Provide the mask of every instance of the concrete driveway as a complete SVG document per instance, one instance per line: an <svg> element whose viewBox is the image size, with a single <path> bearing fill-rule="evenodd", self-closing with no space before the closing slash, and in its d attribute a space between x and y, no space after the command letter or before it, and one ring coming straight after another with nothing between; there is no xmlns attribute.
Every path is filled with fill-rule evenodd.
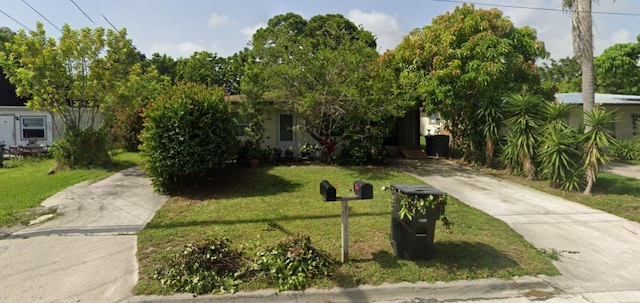
<svg viewBox="0 0 640 303"><path fill-rule="evenodd" d="M46 206L58 205L60 216L42 224L15 232L10 238L0 241L0 302L115 302L130 296L132 288L137 281L138 268L136 258L136 235L164 203L167 198L153 192L149 182L138 168L131 168L115 174L108 178L93 184L83 183L73 186L51 197L42 203Z"/></svg>
<svg viewBox="0 0 640 303"><path fill-rule="evenodd" d="M604 171L616 174L627 177L633 178L640 179L640 166L636 165L632 165L619 162L611 162L602 170Z"/></svg>
<svg viewBox="0 0 640 303"><path fill-rule="evenodd" d="M548 282L565 293L578 295L592 302L640 302L640 228L640 224L520 185L481 174L460 166L443 161L431 160L429 161L402 161L398 164L400 169L446 192L467 204L479 209L507 223L517 232L536 247L543 249L553 249L560 252L560 259L554 263L563 275L543 278Z"/></svg>

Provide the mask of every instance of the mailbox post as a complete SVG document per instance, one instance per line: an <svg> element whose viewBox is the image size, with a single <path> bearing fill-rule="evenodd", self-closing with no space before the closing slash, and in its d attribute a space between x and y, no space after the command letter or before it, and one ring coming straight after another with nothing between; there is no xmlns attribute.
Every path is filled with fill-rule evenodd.
<svg viewBox="0 0 640 303"><path fill-rule="evenodd" d="M348 202L354 200L364 200L373 199L373 188L371 184L361 181L354 181L353 186L353 190L356 196L350 197L340 197L336 196L336 188L326 180L320 182L320 193L323 197L325 202L333 202L340 201L342 206L341 225L341 233L342 247L341 260L344 264L348 261Z"/></svg>

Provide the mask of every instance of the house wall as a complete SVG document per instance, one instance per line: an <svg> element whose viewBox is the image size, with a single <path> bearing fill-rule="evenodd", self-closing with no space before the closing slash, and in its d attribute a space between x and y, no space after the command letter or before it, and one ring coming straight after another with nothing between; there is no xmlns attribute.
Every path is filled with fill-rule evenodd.
<svg viewBox="0 0 640 303"><path fill-rule="evenodd" d="M615 112L614 134L615 138L624 140L635 138L640 131L636 128L634 132L632 117L633 114L640 115L640 105L610 105L605 108L608 110L614 110ZM583 117L582 105L574 105L572 108L569 119L569 124L573 127L577 128L582 125Z"/></svg>
<svg viewBox="0 0 640 303"><path fill-rule="evenodd" d="M421 107L420 112L420 136L435 135L440 134L443 125L442 124L438 114L425 113Z"/></svg>
<svg viewBox="0 0 640 303"><path fill-rule="evenodd" d="M23 129L29 128L23 124L25 118L44 118L44 138L36 138L36 144L44 144L50 146L57 137L53 132L55 123L51 115L45 112L34 111L22 106L0 106L0 143L4 141L4 145L11 146L24 145L28 144L31 138L23 136Z"/></svg>

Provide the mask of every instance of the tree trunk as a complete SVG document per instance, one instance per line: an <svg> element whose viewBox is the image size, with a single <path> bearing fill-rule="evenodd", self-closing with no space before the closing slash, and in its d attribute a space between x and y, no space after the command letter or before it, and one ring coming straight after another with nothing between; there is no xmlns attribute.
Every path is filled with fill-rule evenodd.
<svg viewBox="0 0 640 303"><path fill-rule="evenodd" d="M592 110L595 104L594 99L594 82L593 49L592 16L592 0L574 0L574 5L572 19L572 30L574 42L574 54L580 59L582 74L582 90L583 108L584 112L588 112Z"/></svg>
<svg viewBox="0 0 640 303"><path fill-rule="evenodd" d="M585 189L583 193L585 195L591 195L592 188L594 183L595 183L595 173L591 167L587 168L586 173L587 184Z"/></svg>

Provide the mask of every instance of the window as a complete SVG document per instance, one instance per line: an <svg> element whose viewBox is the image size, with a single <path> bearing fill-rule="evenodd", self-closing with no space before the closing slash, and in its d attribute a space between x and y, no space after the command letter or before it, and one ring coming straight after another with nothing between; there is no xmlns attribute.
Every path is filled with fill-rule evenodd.
<svg viewBox="0 0 640 303"><path fill-rule="evenodd" d="M432 125L440 125L440 119L439 114L435 113L437 114L430 114L429 117L429 124Z"/></svg>
<svg viewBox="0 0 640 303"><path fill-rule="evenodd" d="M281 114L280 117L280 125L279 127L280 141L293 141L293 116L289 114Z"/></svg>
<svg viewBox="0 0 640 303"><path fill-rule="evenodd" d="M637 114L631 114L632 128L632 134L633 136L637 136L639 134L640 118L640 114L636 113Z"/></svg>
<svg viewBox="0 0 640 303"><path fill-rule="evenodd" d="M46 123L45 117L21 117L21 123L22 139L46 139L45 133L46 135L45 127Z"/></svg>
<svg viewBox="0 0 640 303"><path fill-rule="evenodd" d="M231 114L234 121L236 122L237 126L236 134L238 137L242 137L246 136L246 128L249 127L249 123L245 121L244 120L242 116L237 112L232 112Z"/></svg>

